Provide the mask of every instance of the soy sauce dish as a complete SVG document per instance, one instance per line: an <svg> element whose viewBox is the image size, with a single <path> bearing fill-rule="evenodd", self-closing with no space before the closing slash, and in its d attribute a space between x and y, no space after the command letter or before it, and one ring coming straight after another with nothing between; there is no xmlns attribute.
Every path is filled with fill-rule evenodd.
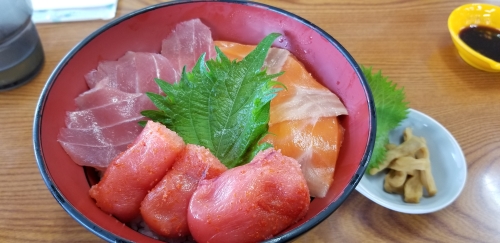
<svg viewBox="0 0 500 243"><path fill-rule="evenodd" d="M423 113L413 109L410 109L409 115L397 128L390 132L389 137L389 142L393 144L400 144L401 142L404 129L408 127L412 128L413 135L425 138L429 152L432 172L438 192L432 197L422 197L419 203L405 203L401 194L393 194L385 192L383 188L385 173L381 172L375 175L365 175L356 188L356 190L374 202L382 206L395 211L410 214L423 214L435 212L446 207L455 201L462 191L465 185L467 174L467 164L463 153L458 143L449 131L437 121Z"/></svg>
<svg viewBox="0 0 500 243"><path fill-rule="evenodd" d="M108 242L158 242L131 229L113 217L99 209L89 195L89 190L92 183L85 169L73 162L57 141L60 128L65 126L66 112L75 109L74 99L88 88L83 75L96 67L101 60L116 60L128 51L159 52L162 39L169 34L177 23L191 19L198 18L210 28L214 40L224 40L250 44L256 44L271 32L280 32L285 40L274 45L287 49L299 59L319 82L338 95L350 114L339 119L345 130L344 139L336 166L333 184L324 198L314 199L305 217L267 242L287 242L310 230L332 214L349 196L363 176L374 146L375 126L374 105L370 90L358 65L345 48L328 33L306 20L287 11L263 4L251 2L206 0L208 1L172 1L151 6L131 13L110 22L90 35L73 48L56 67L42 91L35 113L33 133L35 156L44 181L58 203L81 225Z"/></svg>
<svg viewBox="0 0 500 243"><path fill-rule="evenodd" d="M463 60L474 67L484 71L495 72L500 72L500 7L495 5L474 3L463 5L453 10L448 19L448 28L453 42Z"/></svg>

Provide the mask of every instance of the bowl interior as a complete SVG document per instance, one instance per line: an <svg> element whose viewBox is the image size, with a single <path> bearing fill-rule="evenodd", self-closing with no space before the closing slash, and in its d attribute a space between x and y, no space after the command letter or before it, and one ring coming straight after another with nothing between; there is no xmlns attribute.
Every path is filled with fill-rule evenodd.
<svg viewBox="0 0 500 243"><path fill-rule="evenodd" d="M91 35L74 48L61 62L51 76L42 93L36 112L34 131L35 151L42 175L49 188L60 203L72 216L90 230L105 239L113 240L114 235L133 241L146 242L152 240L130 229L114 218L101 211L88 195L89 185L84 169L74 163L57 142L57 136L60 128L64 126L66 111L75 110L74 98L88 89L83 76L97 66L98 62L105 60L116 60L128 51L160 52L161 40L167 36L177 23L194 18L200 18L202 22L210 27L214 40L227 40L250 44L255 44L272 31L283 34L283 41L275 45L289 50L303 62L311 73L322 83L337 94L345 104L350 115L342 118L341 122L346 130L345 137L337 164L334 183L325 198L313 200L307 216L290 228L288 233L275 238L279 240L286 240L297 236L320 222L335 210L353 189L363 174L373 146L374 132L374 112L370 93L356 63L344 49L333 38L310 23L291 14L271 7L256 3L245 3L206 1L164 3L140 10L111 22ZM297 227L298 231L289 231Z"/></svg>
<svg viewBox="0 0 500 243"><path fill-rule="evenodd" d="M379 173L373 176L369 175L364 176L358 185L356 189L361 193L373 201L387 208L400 212L412 214L419 214L435 212L449 205L459 196L465 185L467 170L467 165L462 151L458 143L451 134L440 124L430 117L416 110L411 109L408 118L389 134L390 143L400 144L402 138L403 132L406 127L411 127L414 135L425 138L429 149L432 172L438 191L435 196L422 198L418 204L405 203L402 196L398 194L391 194L384 191L383 186L385 173Z"/></svg>

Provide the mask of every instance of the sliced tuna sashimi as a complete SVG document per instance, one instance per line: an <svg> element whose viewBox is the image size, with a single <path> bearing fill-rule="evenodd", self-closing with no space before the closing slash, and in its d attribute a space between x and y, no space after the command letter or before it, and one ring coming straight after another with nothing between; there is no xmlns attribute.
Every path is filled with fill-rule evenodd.
<svg viewBox="0 0 500 243"><path fill-rule="evenodd" d="M161 124L149 120L146 126L134 142L129 148L114 159L105 171L104 175L99 183L91 187L89 193L92 198L96 200L96 204L104 211L113 215L123 222L128 222L134 219L140 215L140 204L149 191L155 186L171 167L179 153L184 149L185 145L181 137Z"/></svg>
<svg viewBox="0 0 500 243"><path fill-rule="evenodd" d="M116 65L117 61L102 61L98 63L98 68L93 70L92 70L84 76L88 86L92 89L93 88L102 80L108 78L109 75L107 74L108 72L113 73L117 71L112 72L109 70L104 71L102 67L112 67L116 68Z"/></svg>
<svg viewBox="0 0 500 243"><path fill-rule="evenodd" d="M99 83L103 83L107 86L118 89L119 82L118 77L118 73L121 69L120 67L121 63L130 60L130 58L123 58L126 57L130 57L130 56L125 55L119 59L115 61L111 61L107 60L99 62L96 69L93 70L86 74L85 77L88 86L92 89L98 85ZM127 91L132 88L127 87L120 89ZM104 83L102 80L106 80Z"/></svg>
<svg viewBox="0 0 500 243"><path fill-rule="evenodd" d="M159 54L153 53L135 52L129 51L122 57L116 61L104 61L99 63L97 70L92 70L85 76L87 83L90 88L96 87L98 83L105 81L105 85L129 93L140 93L149 92L160 93L161 91L153 78L159 78L168 82L173 83L179 80L180 74L168 59Z"/></svg>
<svg viewBox="0 0 500 243"><path fill-rule="evenodd" d="M188 214L188 223L190 231L197 242L215 242L219 243L230 242L258 242L269 238L285 229L305 215L311 202L305 179L296 160L282 155L279 151L268 149L259 154L248 164L231 169L214 179L201 181L191 199Z"/></svg>
<svg viewBox="0 0 500 243"><path fill-rule="evenodd" d="M269 134L262 140L272 144L284 154L296 159L301 165L301 169L305 177L311 196L320 198L325 197L327 192L333 181L336 162L343 138L343 129L340 125L336 117L314 118L291 121L286 121L274 124L269 127Z"/></svg>
<svg viewBox="0 0 500 243"><path fill-rule="evenodd" d="M118 90L105 85L103 86L97 86L79 95L75 100L75 102L79 110L84 110L104 106L117 103L126 100L131 100L137 98L143 94L137 93L129 93Z"/></svg>
<svg viewBox="0 0 500 243"><path fill-rule="evenodd" d="M109 157L123 151L126 147L121 143L107 137L109 133L100 131L104 129L109 131L113 126L143 118L139 113L144 110L155 109L151 101L143 93L148 92L161 93L161 91L153 78L159 78L170 83L174 83L180 79L180 63L178 54L200 55L204 52L208 52L210 57L214 54L210 30L198 20L193 20L181 24L171 35L170 40L182 40L183 48L188 48L176 53L167 54L168 46L163 53L172 56L172 60L175 60L175 68L167 57L160 54L129 51L122 57L115 61L101 61L96 69L84 75L88 85L91 89L74 100L80 110L69 112L66 118L66 125L70 132L75 129L91 129L94 140L98 138L100 142L92 146L82 143L82 139L71 139L64 136L60 141L64 148L78 164L93 166L100 169L109 162ZM190 41L187 34L192 35L191 31L198 31ZM193 64L197 60L193 57ZM133 135L137 131L133 129ZM105 149L109 149L107 154Z"/></svg>
<svg viewBox="0 0 500 243"><path fill-rule="evenodd" d="M115 157L126 149L137 137L143 128L137 124L140 119L136 119L118 124L110 127L95 127L87 129L81 129L61 128L57 139L64 149L74 162L82 166L89 166L103 171Z"/></svg>
<svg viewBox="0 0 500 243"><path fill-rule="evenodd" d="M189 200L196 189L199 181L203 179L211 179L217 177L228 169L207 149L196 145L188 144L176 160L172 167L163 178L147 195L141 204L141 214L144 220L151 230L162 236L175 238L189 235L189 230L187 222L187 215Z"/></svg>
<svg viewBox="0 0 500 243"><path fill-rule="evenodd" d="M137 83L136 92L143 93L148 92L161 93L161 90L154 80L156 77L170 83L176 83L180 78L180 71L176 70L171 61L162 55L158 54L145 53L141 52L136 53L135 67L137 71Z"/></svg>
<svg viewBox="0 0 500 243"><path fill-rule="evenodd" d="M215 53L213 41L210 29L199 20L201 19L192 19L178 24L169 36L162 41L162 45L161 54L163 55L173 63L176 70L181 71L185 65L187 70L190 71L202 54L206 53L206 59L210 59L214 57Z"/></svg>
<svg viewBox="0 0 500 243"><path fill-rule="evenodd" d="M95 127L108 127L125 121L136 120L143 117L140 113L141 111L146 110L154 109L155 107L149 98L144 94L140 94L135 96L128 96L132 99L123 100L106 105L83 110L68 112L65 120L67 128L89 129Z"/></svg>

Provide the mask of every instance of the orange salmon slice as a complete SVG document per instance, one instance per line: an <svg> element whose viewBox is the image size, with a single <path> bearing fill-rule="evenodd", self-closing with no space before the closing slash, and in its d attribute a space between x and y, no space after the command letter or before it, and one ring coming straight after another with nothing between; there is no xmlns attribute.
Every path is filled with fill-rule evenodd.
<svg viewBox="0 0 500 243"><path fill-rule="evenodd" d="M283 63L266 61L264 66L268 69L276 68L265 65L281 65L278 71L284 71L284 74L278 77L277 81L283 84L287 88L279 92L271 102L269 128L270 133L262 141L272 143L276 149L280 149L284 155L294 158L301 163L301 168L308 185L311 196L316 197L324 197L333 181L333 176L337 159L344 134L344 130L338 120L337 115L347 115L347 110L338 97L327 88L320 84L293 55L289 54ZM215 41L215 43L228 58L240 60L253 50L255 46L222 41ZM268 55L268 60L271 55L271 50Z"/></svg>
<svg viewBox="0 0 500 243"><path fill-rule="evenodd" d="M270 126L268 135L262 140L273 144L275 148L280 149L283 154L296 159L301 165L301 169L306 179L311 196L318 197L324 197L333 181L333 176L338 155L343 138L344 130L338 121L337 117L328 117L316 119L312 118L292 121L285 121Z"/></svg>

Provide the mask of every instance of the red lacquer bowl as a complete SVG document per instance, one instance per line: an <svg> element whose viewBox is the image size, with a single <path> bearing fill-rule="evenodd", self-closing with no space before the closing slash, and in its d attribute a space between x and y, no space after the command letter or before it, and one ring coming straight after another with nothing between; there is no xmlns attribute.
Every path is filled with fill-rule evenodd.
<svg viewBox="0 0 500 243"><path fill-rule="evenodd" d="M285 48L292 52L320 82L337 94L347 107L349 115L341 117L340 122L346 130L344 139L335 172L333 185L325 198L313 199L307 216L267 242L286 242L310 230L333 213L345 200L353 190L363 175L371 155L374 143L376 123L374 105L370 90L358 65L346 50L330 35L313 24L289 12L259 3L226 1L173 1L152 6L136 11L113 21L93 33L71 50L53 71L40 96L35 115L33 135L36 159L42 176L48 188L59 203L72 217L93 233L110 242L158 242L131 229L98 208L88 194L90 186L86 170L72 161L56 140L60 128L65 126L65 111L75 110L74 99L88 88L83 76L96 67L100 60L116 60L130 50L134 51L159 52L162 39L166 37L177 23L194 18L201 18L202 22L210 27L215 40L226 40L249 44L256 44L270 32L282 32L284 41L275 43L277 47Z"/></svg>

